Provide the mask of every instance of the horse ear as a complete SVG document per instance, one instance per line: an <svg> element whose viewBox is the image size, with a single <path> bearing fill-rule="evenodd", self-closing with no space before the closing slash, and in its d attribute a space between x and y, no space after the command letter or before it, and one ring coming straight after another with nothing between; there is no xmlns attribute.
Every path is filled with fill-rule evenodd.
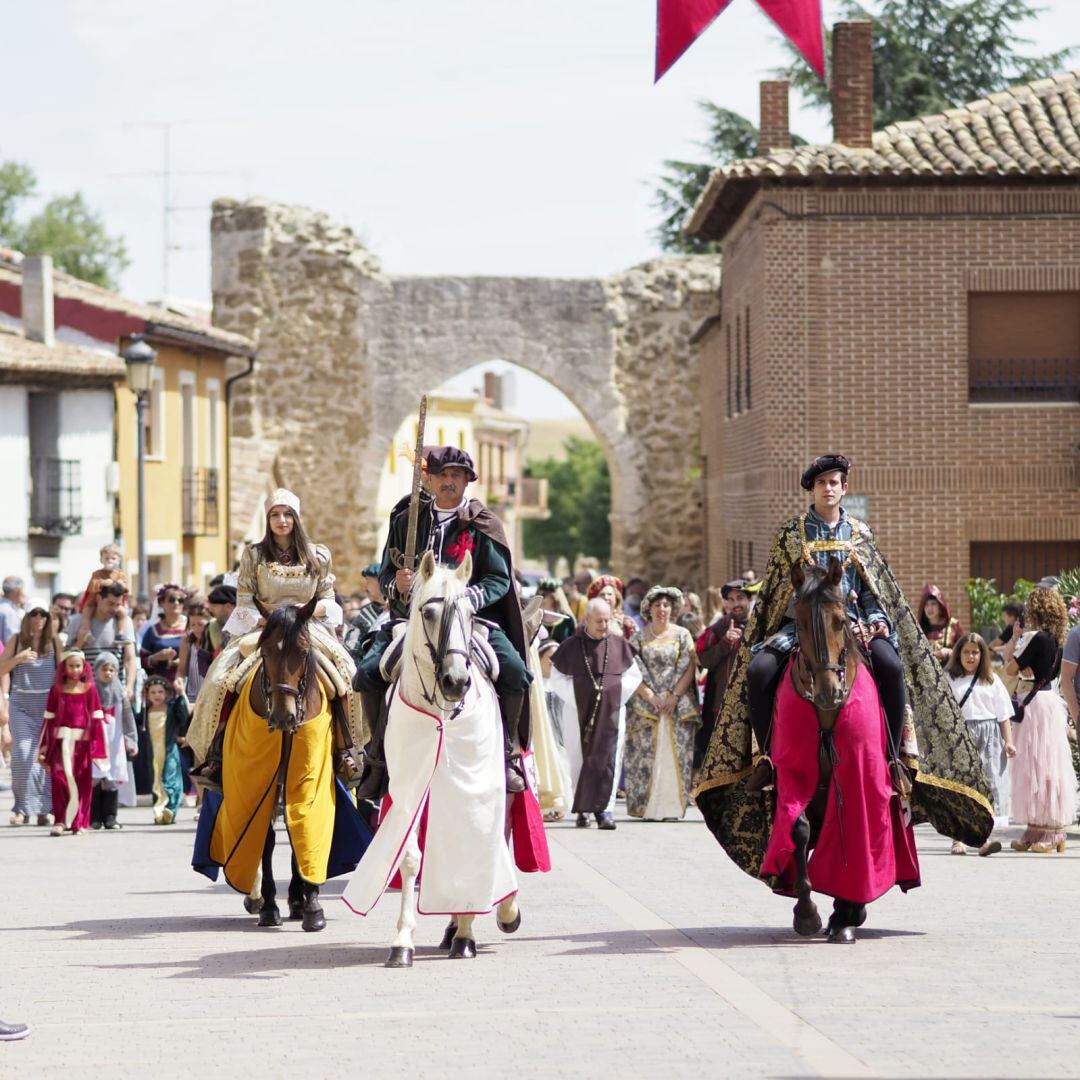
<svg viewBox="0 0 1080 1080"><path fill-rule="evenodd" d="M259 598L257 595L253 595L253 602L262 619L267 619L271 613L271 609L266 606Z"/></svg>
<svg viewBox="0 0 1080 1080"><path fill-rule="evenodd" d="M832 557L829 562L826 578L826 581L829 586L834 587L839 584L843 576L843 565L836 557Z"/></svg>
<svg viewBox="0 0 1080 1080"><path fill-rule="evenodd" d="M792 565L790 572L790 579L796 591L800 590L805 580L805 570L803 566L799 561Z"/></svg>
<svg viewBox="0 0 1080 1080"><path fill-rule="evenodd" d="M468 584L471 578L473 566L472 556L471 552L466 551L465 555L457 570L457 577L462 581Z"/></svg>
<svg viewBox="0 0 1080 1080"><path fill-rule="evenodd" d="M436 570L436 563L434 555L429 548L423 555L419 568L420 577L425 581L429 580L434 574Z"/></svg>
<svg viewBox="0 0 1080 1080"><path fill-rule="evenodd" d="M302 622L307 622L313 615L318 602L317 594L314 594L308 602L298 609L297 617Z"/></svg>

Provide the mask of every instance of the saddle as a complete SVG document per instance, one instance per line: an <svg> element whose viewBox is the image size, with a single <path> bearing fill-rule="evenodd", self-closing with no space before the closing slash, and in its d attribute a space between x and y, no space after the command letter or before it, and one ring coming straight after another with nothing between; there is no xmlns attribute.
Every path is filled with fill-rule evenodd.
<svg viewBox="0 0 1080 1080"><path fill-rule="evenodd" d="M493 684L498 680L500 669L498 658L489 641L489 629L497 625L487 620L473 617L473 632L470 647L470 660ZM379 666L380 674L390 685L396 682L400 673L403 655L406 622L402 621L393 626L393 639L381 658Z"/></svg>

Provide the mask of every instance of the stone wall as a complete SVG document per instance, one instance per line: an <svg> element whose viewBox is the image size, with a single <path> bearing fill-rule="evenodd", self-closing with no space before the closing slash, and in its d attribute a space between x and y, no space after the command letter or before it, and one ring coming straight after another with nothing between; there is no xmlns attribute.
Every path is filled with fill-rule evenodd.
<svg viewBox="0 0 1080 1080"><path fill-rule="evenodd" d="M606 452L612 471L613 566L619 573L701 584L703 543L698 441L698 370L688 340L694 325L714 308L720 272L715 257L657 259L609 279L387 276L351 232L320 213L261 200L217 201L212 220L214 315L216 325L247 334L258 343L255 373L235 384L232 413L233 500L231 518L235 537L248 529L267 490L277 482L294 488L303 500L305 521L312 535L332 547L339 576L350 586L373 557L377 525L372 514L380 473L395 430L425 392L475 364L497 358L517 364L552 382L579 407Z"/></svg>

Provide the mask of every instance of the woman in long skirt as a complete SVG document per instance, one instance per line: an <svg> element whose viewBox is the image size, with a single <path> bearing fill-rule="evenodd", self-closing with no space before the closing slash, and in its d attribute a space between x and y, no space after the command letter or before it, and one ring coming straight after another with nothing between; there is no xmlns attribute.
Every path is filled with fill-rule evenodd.
<svg viewBox="0 0 1080 1080"><path fill-rule="evenodd" d="M38 825L49 826L51 803L50 783L47 771L36 761L47 698L54 681L60 648L56 622L42 602L32 601L18 633L10 639L0 660L0 675L11 673L10 712L12 785L15 801L9 824L19 827L35 819Z"/></svg>
<svg viewBox="0 0 1080 1080"><path fill-rule="evenodd" d="M672 614L683 602L680 589L655 585L642 600L641 610L648 623L643 631L635 632L630 642L643 676L642 685L627 706L626 736L624 753L627 814L648 820L676 820L682 818L689 800L695 733L701 722L695 686L696 652L693 638L686 629L671 623Z"/></svg>
<svg viewBox="0 0 1080 1080"><path fill-rule="evenodd" d="M1053 589L1036 588L1029 597L1025 612L1025 627L1030 627L1013 650L1007 645L1008 670L1032 678L1033 686L1021 699L1024 704L1023 719L1017 724L1016 756L1011 765L1012 817L1028 826L1020 840L1011 842L1014 850L1038 853L1065 852L1067 828L1077 821L1077 780L1068 739L1068 714L1064 701L1050 685L1060 666L1060 649L1067 627L1067 611L1060 595Z"/></svg>

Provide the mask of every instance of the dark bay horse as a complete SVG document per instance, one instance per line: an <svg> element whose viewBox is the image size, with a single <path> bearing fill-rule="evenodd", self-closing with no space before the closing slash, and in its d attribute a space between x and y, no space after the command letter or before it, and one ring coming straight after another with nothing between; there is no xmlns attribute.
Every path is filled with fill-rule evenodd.
<svg viewBox="0 0 1080 1080"><path fill-rule="evenodd" d="M284 606L271 610L256 597L254 602L265 622L258 644L262 664L251 688L250 701L254 714L266 720L269 732L282 732L281 762L274 792L275 808L266 837L261 864L261 904L247 897L245 905L251 913L259 912L259 927L281 926L282 922L277 902L272 863L275 840L274 818L279 809L284 810L288 769L294 734L308 718L319 714L322 704L313 650L306 627L318 604L315 596L302 607ZM292 875L288 891L289 918L301 920L305 931L319 932L327 925L319 899L319 887L301 876L294 852L291 858Z"/></svg>
<svg viewBox="0 0 1080 1080"><path fill-rule="evenodd" d="M837 720L848 701L863 659L852 631L842 588L843 566L837 558L830 559L827 569L795 563L790 573L794 591L794 611L799 643L790 665L791 680L797 694L815 707L818 724L818 781L811 800L795 820L791 834L794 850L796 904L794 910L794 930L802 936L814 936L822 929L822 920L811 895L812 886L808 869L808 854L817 845L825 818L837 758L834 736ZM855 929L866 920L866 905L836 898L828 927L828 941L847 944L855 942ZM832 796L839 801L843 798L838 786Z"/></svg>

